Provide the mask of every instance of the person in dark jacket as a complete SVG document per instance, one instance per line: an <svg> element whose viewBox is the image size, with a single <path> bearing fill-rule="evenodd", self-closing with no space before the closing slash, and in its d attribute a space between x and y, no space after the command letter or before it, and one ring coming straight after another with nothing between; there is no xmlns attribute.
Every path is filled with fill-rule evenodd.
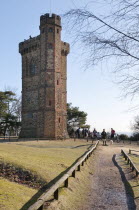
<svg viewBox="0 0 139 210"><path fill-rule="evenodd" d="M94 127L93 134L93 138L96 139L97 139L97 131Z"/></svg>
<svg viewBox="0 0 139 210"><path fill-rule="evenodd" d="M112 127L111 130L111 140L114 140L115 131Z"/></svg>
<svg viewBox="0 0 139 210"><path fill-rule="evenodd" d="M106 142L107 134L104 128L101 134L103 142L103 145L107 146L105 145L107 145Z"/></svg>

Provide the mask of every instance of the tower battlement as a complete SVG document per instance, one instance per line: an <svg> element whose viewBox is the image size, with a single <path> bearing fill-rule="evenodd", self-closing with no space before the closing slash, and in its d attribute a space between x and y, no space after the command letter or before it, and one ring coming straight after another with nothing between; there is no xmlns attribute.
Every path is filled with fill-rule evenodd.
<svg viewBox="0 0 139 210"><path fill-rule="evenodd" d="M61 17L55 14L49 15L51 14L47 13L46 14L41 16L40 19L40 27L45 25L48 24L52 24L56 25L61 26Z"/></svg>
<svg viewBox="0 0 139 210"><path fill-rule="evenodd" d="M39 36L33 37L29 36L31 37L27 40L24 40L24 42L20 42L19 45L19 53L24 54L30 52L32 52L30 51L38 48L39 48L40 44L40 34Z"/></svg>

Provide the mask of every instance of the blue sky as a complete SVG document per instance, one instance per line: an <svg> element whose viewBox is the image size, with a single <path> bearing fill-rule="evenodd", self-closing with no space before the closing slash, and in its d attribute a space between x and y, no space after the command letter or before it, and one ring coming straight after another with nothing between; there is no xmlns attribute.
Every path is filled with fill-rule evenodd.
<svg viewBox="0 0 139 210"><path fill-rule="evenodd" d="M95 127L100 132L104 127L108 132L112 126L117 132L130 132L130 125L134 118L138 114L138 110L132 112L126 111L139 104L139 100L137 98L132 100L130 99L120 99L121 91L118 85L113 83L114 77L108 70L115 64L111 62L111 66L107 66L106 64L102 64L97 67L93 67L85 71L82 67L84 62L79 58L80 48L71 45L71 51L68 57L68 78L67 82L68 102L72 102L73 106L77 106L82 110L88 113L87 123L90 124L92 129ZM1 29L0 38L1 45L0 56L0 88L2 91L6 87L17 89L17 93L20 95L21 89L21 57L18 51L18 44L25 39L28 39L31 34L32 37L39 34L39 21L41 15L50 12L60 15L72 8L81 7L90 1L84 0L47 0L0 0L0 25ZM67 33L65 21L63 23L63 31L62 37L63 41L69 42L71 44L73 40L71 34ZM99 3L94 4L93 9L99 13L102 9Z"/></svg>

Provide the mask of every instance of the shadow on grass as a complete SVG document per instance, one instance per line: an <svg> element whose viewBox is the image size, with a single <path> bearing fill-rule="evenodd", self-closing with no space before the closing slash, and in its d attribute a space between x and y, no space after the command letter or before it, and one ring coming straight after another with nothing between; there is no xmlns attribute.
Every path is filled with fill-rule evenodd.
<svg viewBox="0 0 139 210"><path fill-rule="evenodd" d="M37 200L44 192L48 191L50 187L56 183L64 174L68 172L71 167L73 167L73 165L77 163L80 159L81 158L89 151L86 151L86 152L77 159L76 159L72 165L64 171L62 172L56 177L47 184L40 189L26 204L24 204L20 210L26 210L37 201ZM89 147L90 148L91 146L95 146L91 144ZM48 202L50 201L46 201L46 203ZM53 199L52 200L53 202Z"/></svg>
<svg viewBox="0 0 139 210"><path fill-rule="evenodd" d="M137 154L130 154L131 157L137 157L138 159L139 155Z"/></svg>
<svg viewBox="0 0 139 210"><path fill-rule="evenodd" d="M137 186L132 186L132 188L139 187L139 185L135 185Z"/></svg>
<svg viewBox="0 0 139 210"><path fill-rule="evenodd" d="M89 145L80 145L72 147L72 149L81 148L79 147L84 147L88 146L89 149L91 145L92 147L92 144L87 144Z"/></svg>
<svg viewBox="0 0 139 210"><path fill-rule="evenodd" d="M112 160L114 164L118 169L121 176L121 179L124 185L125 190L126 194L126 198L127 202L128 210L136 210L136 206L134 200L134 193L131 186L127 180L127 179L122 169L118 164L115 158L116 158L116 154L115 156L114 154Z"/></svg>

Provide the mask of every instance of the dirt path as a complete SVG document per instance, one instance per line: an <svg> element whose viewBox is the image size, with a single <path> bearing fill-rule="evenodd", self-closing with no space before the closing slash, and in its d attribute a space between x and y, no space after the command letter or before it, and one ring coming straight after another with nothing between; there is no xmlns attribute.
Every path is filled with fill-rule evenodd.
<svg viewBox="0 0 139 210"><path fill-rule="evenodd" d="M125 179L124 174L117 163L117 158L116 154L120 154L120 151L121 147L115 147L115 145L111 145L109 146L99 146L99 149L96 151L95 156L95 160L94 173L92 176L92 184L90 193L88 195L88 200L84 206L83 205L82 210L91 210L89 209L98 210L102 209L113 210L133 210L137 209L132 196L131 196L127 193L125 188L124 179Z"/></svg>

